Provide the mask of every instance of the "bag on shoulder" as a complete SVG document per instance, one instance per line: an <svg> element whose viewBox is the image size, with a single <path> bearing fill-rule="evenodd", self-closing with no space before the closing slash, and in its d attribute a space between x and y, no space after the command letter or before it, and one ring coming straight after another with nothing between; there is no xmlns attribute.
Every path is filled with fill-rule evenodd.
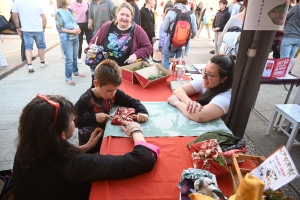
<svg viewBox="0 0 300 200"><path fill-rule="evenodd" d="M171 45L172 45L176 47L180 47L185 46L188 42L191 34L191 30L192 26L191 23L191 19L190 15L194 12L190 11L186 12L187 13L182 13L180 10L176 9L171 9L177 13L172 30L170 33L170 49Z"/></svg>
<svg viewBox="0 0 300 200"><path fill-rule="evenodd" d="M0 15L0 33L1 33L5 30L10 30L12 28L13 24L9 23L6 18L2 15Z"/></svg>

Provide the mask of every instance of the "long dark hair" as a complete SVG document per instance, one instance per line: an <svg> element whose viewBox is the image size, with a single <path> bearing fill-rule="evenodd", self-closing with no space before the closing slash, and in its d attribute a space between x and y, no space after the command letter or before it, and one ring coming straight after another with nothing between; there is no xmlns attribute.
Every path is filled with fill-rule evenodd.
<svg viewBox="0 0 300 200"><path fill-rule="evenodd" d="M218 67L218 74L220 79L227 77L227 78L224 83L222 83L216 87L208 90L204 93L199 96L197 100L201 105L206 105L217 95L221 93L225 92L231 88L232 86L233 79L235 66L235 61L236 57L233 55L228 56L226 55L221 54L213 56L210 60L210 62L216 64Z"/></svg>
<svg viewBox="0 0 300 200"><path fill-rule="evenodd" d="M53 101L58 102L60 106L55 127L54 126L55 107L51 105L41 98L35 98L25 106L19 119L17 152L22 156L22 167L27 168L36 165L44 161L50 161L56 157L72 157L81 153L80 149L74 146L61 137L61 133L69 128L72 118L71 118L75 113L74 107L72 103L64 97L57 95L48 95L47 97Z"/></svg>

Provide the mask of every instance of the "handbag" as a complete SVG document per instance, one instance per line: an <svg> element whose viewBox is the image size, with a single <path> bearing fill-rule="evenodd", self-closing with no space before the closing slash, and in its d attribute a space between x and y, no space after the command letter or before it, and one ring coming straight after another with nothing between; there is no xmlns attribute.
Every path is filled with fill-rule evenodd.
<svg viewBox="0 0 300 200"><path fill-rule="evenodd" d="M15 30L15 25L14 27L13 23L8 22L6 18L2 15L0 15L0 33L1 33L5 30L13 30L11 31Z"/></svg>

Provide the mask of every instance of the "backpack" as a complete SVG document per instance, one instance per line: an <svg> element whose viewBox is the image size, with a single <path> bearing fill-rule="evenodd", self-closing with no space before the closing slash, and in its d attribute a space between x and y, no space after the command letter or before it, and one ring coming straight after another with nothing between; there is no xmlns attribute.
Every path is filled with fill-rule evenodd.
<svg viewBox="0 0 300 200"><path fill-rule="evenodd" d="M0 32L1 34L4 30L11 29L11 25L3 15L0 15Z"/></svg>
<svg viewBox="0 0 300 200"><path fill-rule="evenodd" d="M185 46L188 42L190 37L191 31L191 19L190 15L194 12L190 11L186 12L187 13L182 13L180 10L176 9L171 9L177 13L172 30L170 33L170 45L169 49L171 49L171 45L175 46L176 47L180 47Z"/></svg>
<svg viewBox="0 0 300 200"><path fill-rule="evenodd" d="M225 54L229 56L230 55L237 55L240 41L240 37L242 29L241 28L237 26L233 26L233 27L228 28L227 32L223 35L223 39L221 44L220 51L221 54Z"/></svg>

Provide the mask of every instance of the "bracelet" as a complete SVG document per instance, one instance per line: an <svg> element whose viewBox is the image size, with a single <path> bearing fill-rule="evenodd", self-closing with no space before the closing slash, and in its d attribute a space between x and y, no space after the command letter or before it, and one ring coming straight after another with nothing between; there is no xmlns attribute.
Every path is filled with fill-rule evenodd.
<svg viewBox="0 0 300 200"><path fill-rule="evenodd" d="M135 130L131 132L130 135L132 136L134 134L139 132L143 134L144 133L140 130Z"/></svg>
<svg viewBox="0 0 300 200"><path fill-rule="evenodd" d="M131 133L132 131L132 129L137 128L139 131L140 129L140 127L134 126L136 127L132 127L130 130Z"/></svg>

